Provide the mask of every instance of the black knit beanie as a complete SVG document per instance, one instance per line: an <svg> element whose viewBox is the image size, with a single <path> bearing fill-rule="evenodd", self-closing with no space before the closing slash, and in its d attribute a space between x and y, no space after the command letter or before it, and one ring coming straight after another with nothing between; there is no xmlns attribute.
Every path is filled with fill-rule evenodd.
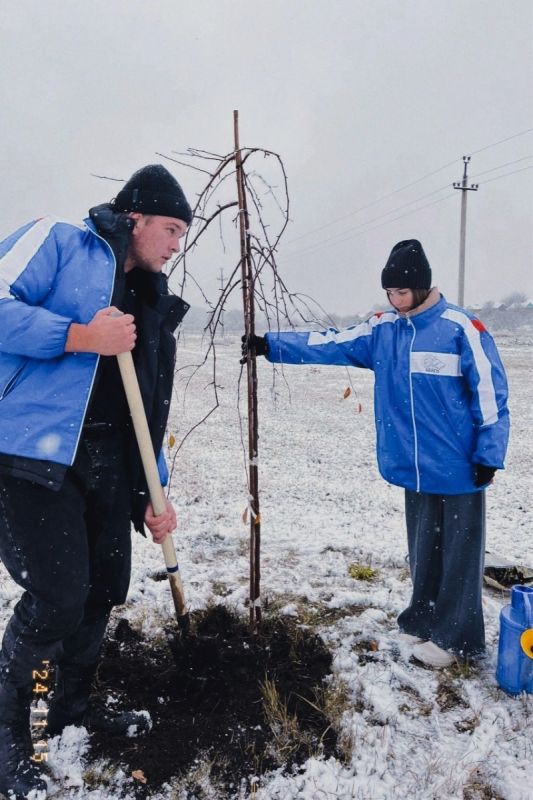
<svg viewBox="0 0 533 800"><path fill-rule="evenodd" d="M430 266L420 242L416 240L405 240L396 244L393 248L381 276L382 288L431 289L431 270Z"/></svg>
<svg viewBox="0 0 533 800"><path fill-rule="evenodd" d="M112 202L113 210L117 212L129 212L133 211L149 215L159 215L177 218L189 225L192 220L192 211L179 184L166 168L161 165L156 164L146 166L135 172L120 191Z"/></svg>

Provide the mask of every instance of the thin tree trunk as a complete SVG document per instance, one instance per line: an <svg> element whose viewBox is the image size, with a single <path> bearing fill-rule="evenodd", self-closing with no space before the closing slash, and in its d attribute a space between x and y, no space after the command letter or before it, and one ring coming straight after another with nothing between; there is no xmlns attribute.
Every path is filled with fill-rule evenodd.
<svg viewBox="0 0 533 800"><path fill-rule="evenodd" d="M258 423L256 355L248 349L247 368L248 415L249 469L250 517L250 624L254 626L261 621L260 590L260 516L258 482ZM239 222L241 257L241 268L245 333L248 338L255 334L254 281L250 248L249 222L244 175L239 140L238 111L234 111L234 133L236 168L239 208Z"/></svg>

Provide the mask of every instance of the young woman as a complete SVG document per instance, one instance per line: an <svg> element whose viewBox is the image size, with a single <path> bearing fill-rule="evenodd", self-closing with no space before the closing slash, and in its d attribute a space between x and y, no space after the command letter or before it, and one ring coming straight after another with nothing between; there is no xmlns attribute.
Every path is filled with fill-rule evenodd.
<svg viewBox="0 0 533 800"><path fill-rule="evenodd" d="M431 270L420 241L406 240L395 245L381 274L382 285L393 308L390 312L377 313L365 322L341 331L268 333L242 346L245 354L250 346L273 362L289 364L328 364L369 368L375 372L375 416L379 470L386 481L404 488L409 555L413 592L409 606L401 613L397 621L405 639L411 642L416 659L438 668L481 653L485 645L481 598L485 533L484 491L498 469L503 469L508 438L507 381L494 341L481 322L467 311L448 303L436 288L431 288Z"/></svg>

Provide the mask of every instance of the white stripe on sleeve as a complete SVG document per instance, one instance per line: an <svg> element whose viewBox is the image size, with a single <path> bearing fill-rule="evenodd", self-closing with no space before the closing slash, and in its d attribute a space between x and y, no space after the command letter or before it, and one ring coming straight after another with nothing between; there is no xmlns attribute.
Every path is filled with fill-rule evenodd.
<svg viewBox="0 0 533 800"><path fill-rule="evenodd" d="M47 217L38 221L16 241L13 246L0 261L0 299L7 298L13 299L9 289L24 270L29 262L43 244L57 220L52 217Z"/></svg>
<svg viewBox="0 0 533 800"><path fill-rule="evenodd" d="M450 320L462 326L473 354L474 360L479 376L479 383L477 388L483 425L494 424L498 418L498 410L495 390L492 379L492 369L490 361L485 353L481 344L480 332L472 323L471 319L463 312L453 309L448 309L442 313L442 317Z"/></svg>
<svg viewBox="0 0 533 800"><path fill-rule="evenodd" d="M395 322L399 317L394 313L388 312L377 316L373 316L367 321L355 326L344 329L338 332L332 328L325 332L310 332L307 343L309 346L318 345L325 345L331 343L339 344L351 341L361 337L370 335L374 326L388 322Z"/></svg>

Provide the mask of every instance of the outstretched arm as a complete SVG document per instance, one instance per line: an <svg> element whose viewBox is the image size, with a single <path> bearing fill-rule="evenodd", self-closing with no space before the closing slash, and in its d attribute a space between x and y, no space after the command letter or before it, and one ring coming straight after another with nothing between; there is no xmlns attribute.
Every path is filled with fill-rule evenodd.
<svg viewBox="0 0 533 800"><path fill-rule="evenodd" d="M269 332L263 337L242 337L242 358L241 363L245 363L248 352L253 352L257 355L265 355L268 360L274 363L299 364L315 364L351 366L373 369L373 354L372 349L373 339L372 332L379 319L377 315L365 322L339 331L333 328L319 332Z"/></svg>
<svg viewBox="0 0 533 800"><path fill-rule="evenodd" d="M275 363L298 364L315 364L349 366L354 366L372 369L373 365L373 324L372 319L363 323L341 330L330 328L324 331L308 332L295 332L267 333L265 337L268 350L267 355L268 360Z"/></svg>

